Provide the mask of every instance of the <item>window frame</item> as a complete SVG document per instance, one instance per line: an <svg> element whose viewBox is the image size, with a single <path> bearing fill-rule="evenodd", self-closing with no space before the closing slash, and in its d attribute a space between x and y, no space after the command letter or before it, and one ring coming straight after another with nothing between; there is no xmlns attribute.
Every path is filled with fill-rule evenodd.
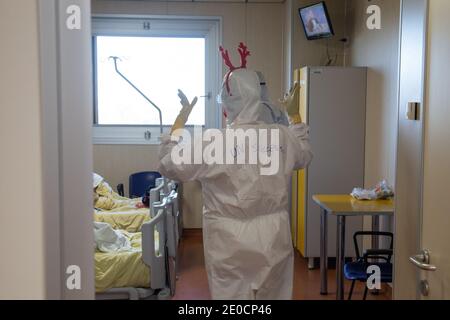
<svg viewBox="0 0 450 320"><path fill-rule="evenodd" d="M215 97L218 95L222 79L222 70L217 49L221 42L222 18L211 16L171 16L149 15L92 15L92 47L93 69L93 132L93 144L155 145L159 143L160 129L159 125L97 125L97 77L95 36L117 36L144 37L148 36L161 37L203 37L205 41L205 94L210 96L205 98L205 128L219 128L222 118ZM164 125L162 129L165 133L169 132L171 126ZM144 23L150 23L150 29L144 29ZM188 130L193 130L193 126L187 126Z"/></svg>

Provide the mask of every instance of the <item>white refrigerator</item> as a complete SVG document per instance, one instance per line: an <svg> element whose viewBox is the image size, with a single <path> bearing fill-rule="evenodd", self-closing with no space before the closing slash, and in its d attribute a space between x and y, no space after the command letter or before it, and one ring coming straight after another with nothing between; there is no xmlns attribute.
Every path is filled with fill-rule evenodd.
<svg viewBox="0 0 450 320"><path fill-rule="evenodd" d="M312 200L312 196L318 194L350 194L354 187L364 187L366 107L367 68L349 67L306 67L295 72L294 80L301 82L300 108L303 119L310 127L310 140L314 155L314 159L307 169L295 173L293 178L292 193L292 227L294 243L296 247L305 258L309 258L309 264L310 268L314 267L314 259L320 257L320 210L317 204ZM363 218L359 217L348 218L346 237L346 257L354 257L353 233L363 230ZM328 254L330 258L336 257L336 218L330 215L328 223Z"/></svg>

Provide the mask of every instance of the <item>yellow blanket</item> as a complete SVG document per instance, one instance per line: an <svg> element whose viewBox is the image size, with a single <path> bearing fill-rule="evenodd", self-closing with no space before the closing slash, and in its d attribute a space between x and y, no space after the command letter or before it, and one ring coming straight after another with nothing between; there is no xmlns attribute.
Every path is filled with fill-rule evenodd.
<svg viewBox="0 0 450 320"><path fill-rule="evenodd" d="M125 230L129 232L140 232L142 224L150 220L150 209L146 208L137 208L136 204L141 203L141 199L131 199L122 197L115 192L106 181L101 181L94 190L94 222L105 222L110 224L115 229Z"/></svg>
<svg viewBox="0 0 450 320"><path fill-rule="evenodd" d="M113 229L124 230L128 232L138 232L141 230L142 224L150 220L150 213L148 208L138 209L134 208L133 210L129 210L121 212L119 211L102 211L94 210L94 222L105 222L110 224Z"/></svg>
<svg viewBox="0 0 450 320"><path fill-rule="evenodd" d="M118 194L115 192L114 191L106 181L103 181L98 184L98 185L94 190L97 195L102 196L110 197L117 200L128 200L128 198L123 197Z"/></svg>
<svg viewBox="0 0 450 320"><path fill-rule="evenodd" d="M95 276L96 292L103 292L112 288L133 287L148 288L150 285L150 268L143 263L141 249L142 249L141 240L141 233L130 233L125 235L129 237L133 250L128 252L110 253L104 253L97 251L95 254Z"/></svg>
<svg viewBox="0 0 450 320"><path fill-rule="evenodd" d="M142 202L140 198L135 199L131 199L123 197L114 192L107 182L103 181L94 189L94 206L96 209L103 210L112 211L110 210L119 211L123 211L136 209L136 205Z"/></svg>

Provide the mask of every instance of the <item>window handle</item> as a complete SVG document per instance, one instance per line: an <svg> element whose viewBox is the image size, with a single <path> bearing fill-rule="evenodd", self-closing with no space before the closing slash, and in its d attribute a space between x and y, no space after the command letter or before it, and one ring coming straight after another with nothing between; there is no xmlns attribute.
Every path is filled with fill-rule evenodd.
<svg viewBox="0 0 450 320"><path fill-rule="evenodd" d="M212 97L212 93L210 92L209 91L206 95L202 96L199 97L202 98L207 98L209 101Z"/></svg>

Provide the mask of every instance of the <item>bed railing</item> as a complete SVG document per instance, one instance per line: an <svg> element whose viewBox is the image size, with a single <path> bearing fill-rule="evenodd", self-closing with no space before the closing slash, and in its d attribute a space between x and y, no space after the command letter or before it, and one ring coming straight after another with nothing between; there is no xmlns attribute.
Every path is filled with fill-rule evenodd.
<svg viewBox="0 0 450 320"><path fill-rule="evenodd" d="M145 223L142 227L142 246L143 260L151 269L151 288L157 289L169 286L171 294L175 295L175 288L178 248L179 242L179 221L178 198L178 191L172 190L169 194L165 194L168 185L166 180L150 191L152 221ZM158 248L156 248L155 229L159 235L159 241ZM161 202L155 201L161 199Z"/></svg>
<svg viewBox="0 0 450 320"><path fill-rule="evenodd" d="M156 214L156 213L153 209L153 204L160 202L161 198L161 193L164 187L164 186L163 182L156 187L150 190L150 200L150 212L152 219Z"/></svg>
<svg viewBox="0 0 450 320"><path fill-rule="evenodd" d="M171 191L174 183L168 180L167 178L162 177L157 179L156 180L156 187L150 190L150 204L158 202L165 197L167 197ZM153 216L153 213L150 214Z"/></svg>
<svg viewBox="0 0 450 320"><path fill-rule="evenodd" d="M167 220L167 228L168 252L169 256L175 258L177 257L177 252L179 240L178 221L179 217L177 208L178 198L178 193L174 190L168 195Z"/></svg>
<svg viewBox="0 0 450 320"><path fill-rule="evenodd" d="M143 224L142 229L142 258L145 264L149 266L151 270L151 289L161 289L167 287L166 258L167 253L166 250L166 227L167 203L167 199L163 199L163 202L157 202L152 204L152 212L156 213L152 220ZM156 238L156 231L158 235L158 242Z"/></svg>

